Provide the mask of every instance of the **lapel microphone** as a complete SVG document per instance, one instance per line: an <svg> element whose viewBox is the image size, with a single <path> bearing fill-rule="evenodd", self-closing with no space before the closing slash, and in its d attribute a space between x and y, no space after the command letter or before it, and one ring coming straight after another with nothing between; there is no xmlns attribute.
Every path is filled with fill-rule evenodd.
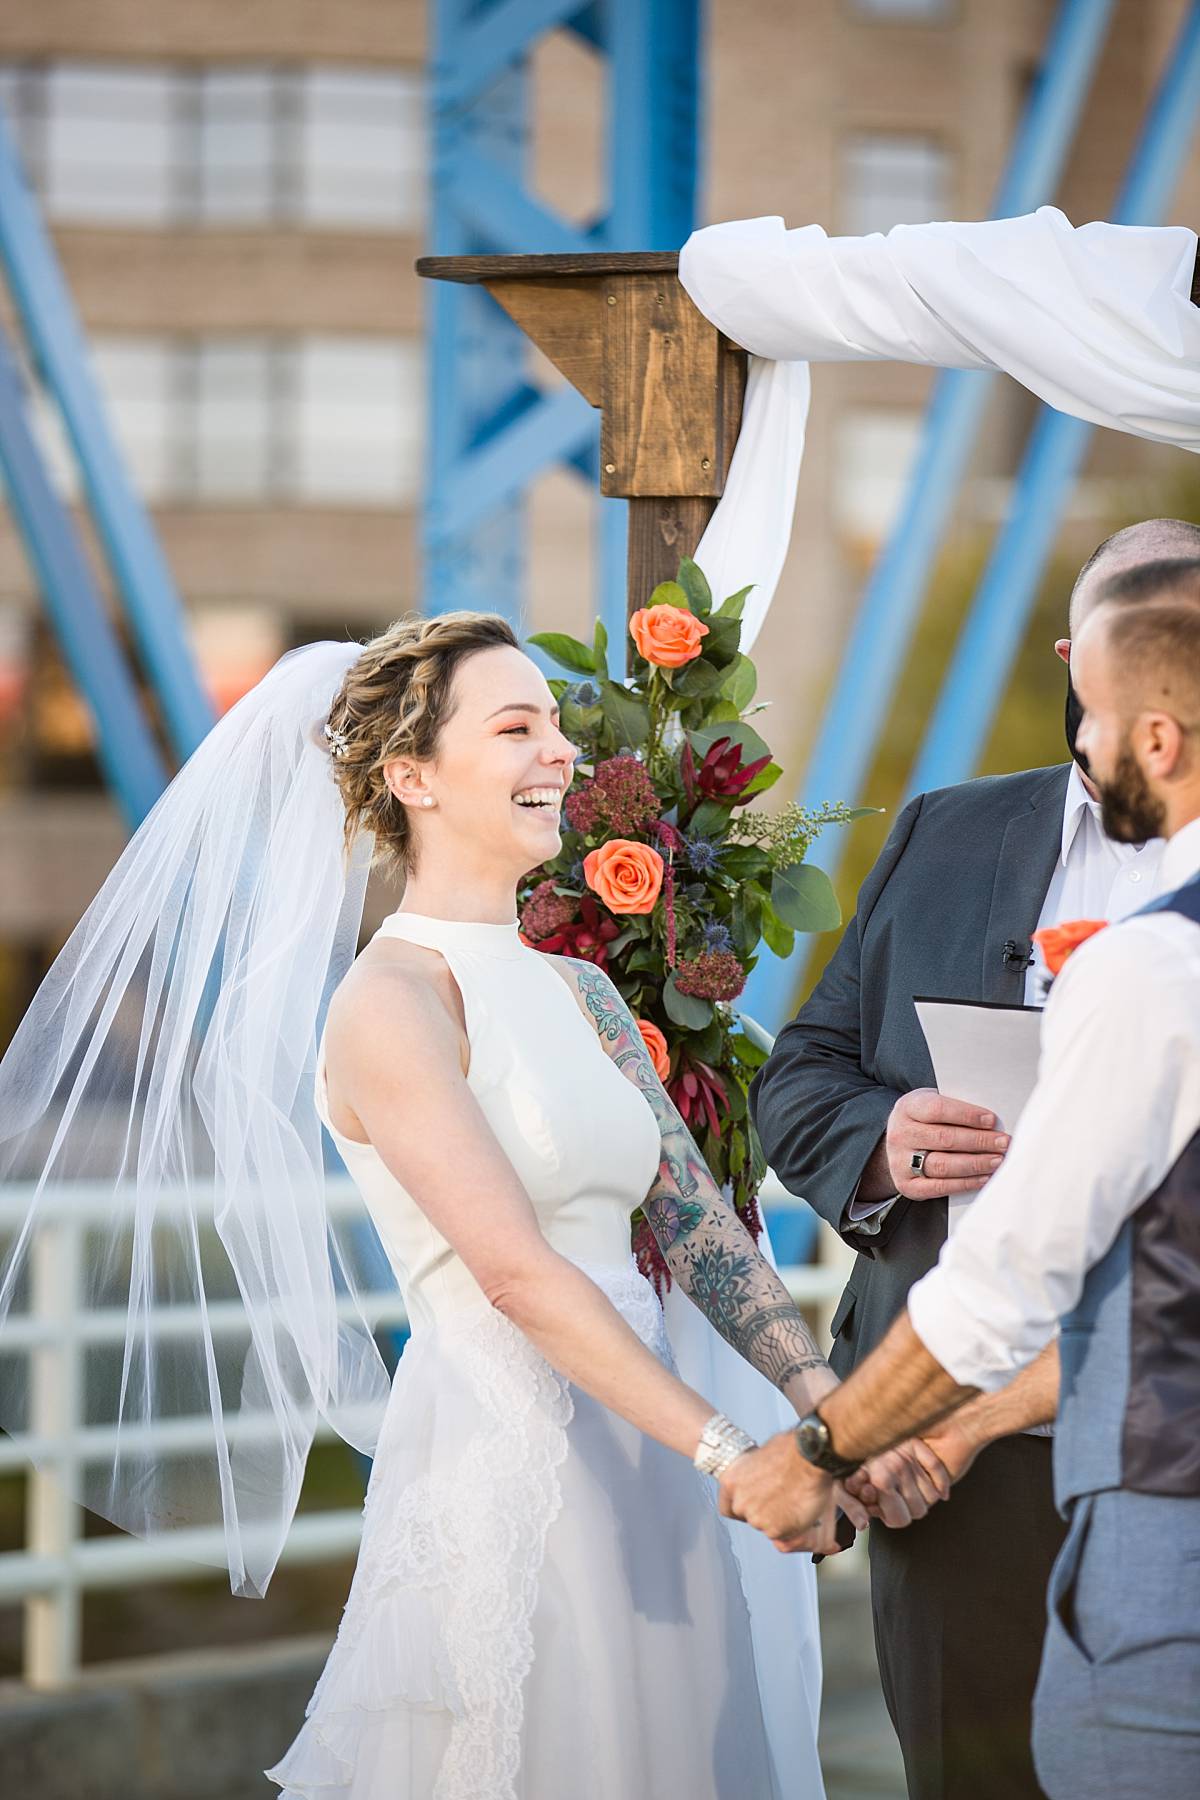
<svg viewBox="0 0 1200 1800"><path fill-rule="evenodd" d="M1005 968L1025 971L1035 962L1031 942L1022 946L1015 940L1010 938L1003 944L1002 961Z"/></svg>

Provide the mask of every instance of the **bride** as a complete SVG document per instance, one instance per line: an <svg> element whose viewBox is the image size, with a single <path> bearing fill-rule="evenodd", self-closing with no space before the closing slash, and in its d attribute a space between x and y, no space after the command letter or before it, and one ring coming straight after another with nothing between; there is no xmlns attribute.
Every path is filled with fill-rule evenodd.
<svg viewBox="0 0 1200 1800"><path fill-rule="evenodd" d="M834 1382L799 1313L706 1169L615 986L591 964L542 954L522 943L514 903L519 879L558 850L560 810L575 759L547 683L499 616L464 612L401 621L369 644L295 651L215 728L134 839L40 991L0 1069L3 1169L37 1177L29 1220L1 1269L0 1321L19 1291L39 1205L61 1182L103 1176L123 1206L84 1288L98 1304L128 1268L128 1334L114 1406L121 1425L207 1411L214 1431L202 1454L157 1457L135 1430L100 1479L77 1473L72 1492L126 1527L149 1534L220 1514L235 1591L263 1592L289 1524L318 1414L373 1456L357 1567L337 1639L292 1746L268 1773L289 1800L338 1794L353 1800L619 1800L681 1793L693 1800L811 1799L771 1751L744 1592L710 1479L754 1441L677 1375L659 1302L630 1257L630 1213L643 1204L675 1281L733 1348L805 1413ZM358 1188L405 1300L412 1336L389 1385L358 1301L361 1279L325 1213L316 1107ZM251 1333L238 1387L213 1339L211 1253L199 1250L204 1227L215 1227ZM373 857L398 876L403 901L351 964L365 873ZM193 1298L167 1360L150 1344L150 1311ZM96 1126L114 1100L129 1111L124 1133ZM0 1387L0 1424L17 1420L24 1400Z"/></svg>

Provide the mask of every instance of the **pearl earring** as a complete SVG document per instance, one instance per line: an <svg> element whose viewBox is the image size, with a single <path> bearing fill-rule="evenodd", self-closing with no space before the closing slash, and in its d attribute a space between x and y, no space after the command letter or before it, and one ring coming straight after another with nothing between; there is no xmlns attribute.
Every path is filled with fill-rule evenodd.
<svg viewBox="0 0 1200 1800"><path fill-rule="evenodd" d="M426 808L430 807L434 804L434 800L432 796L426 795L428 796L423 797L422 804Z"/></svg>

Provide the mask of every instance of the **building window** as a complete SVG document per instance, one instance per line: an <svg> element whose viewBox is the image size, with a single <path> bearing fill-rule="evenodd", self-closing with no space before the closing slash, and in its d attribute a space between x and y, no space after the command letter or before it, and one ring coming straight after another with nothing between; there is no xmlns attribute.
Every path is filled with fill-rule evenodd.
<svg viewBox="0 0 1200 1800"><path fill-rule="evenodd" d="M415 343L373 343L366 339L309 338L300 345L297 377L296 498L316 503L383 503L397 499L412 500L416 496L422 436L420 349Z"/></svg>
<svg viewBox="0 0 1200 1800"><path fill-rule="evenodd" d="M153 504L285 504L382 507L412 504L419 490L423 439L423 358L417 341L313 336L182 339L95 337L91 340L95 369L113 426L139 492Z"/></svg>
<svg viewBox="0 0 1200 1800"><path fill-rule="evenodd" d="M422 81L413 70L243 64L180 69L173 66L62 62L53 64L0 64L0 102L15 134L27 173L50 218L58 223L143 226L305 224L317 229L412 231L422 222L425 159Z"/></svg>
<svg viewBox="0 0 1200 1800"><path fill-rule="evenodd" d="M935 139L915 134L861 133L851 136L843 146L841 228L846 234L856 236L888 231L896 223L920 223L952 216L951 160L945 148Z"/></svg>
<svg viewBox="0 0 1200 1800"><path fill-rule="evenodd" d="M836 427L834 473L834 511L839 532L853 551L868 555L886 538L896 520L909 480L920 437L922 414L910 408L851 409L840 418Z"/></svg>
<svg viewBox="0 0 1200 1800"><path fill-rule="evenodd" d="M421 86L415 76L309 69L303 77L303 103L300 118L300 211L305 221L316 226L357 226L402 229L421 220L424 167Z"/></svg>

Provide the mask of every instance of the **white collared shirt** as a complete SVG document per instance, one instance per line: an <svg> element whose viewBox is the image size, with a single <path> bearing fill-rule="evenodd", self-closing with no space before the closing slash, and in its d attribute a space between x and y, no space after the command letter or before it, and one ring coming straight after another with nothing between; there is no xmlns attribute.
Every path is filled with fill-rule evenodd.
<svg viewBox="0 0 1200 1800"><path fill-rule="evenodd" d="M1155 1191L1200 1127L1200 929L1179 915L1162 911L1098 933L1073 954L1053 985L1043 1022L1038 1083L1002 1165L946 1244L938 1264L909 1292L909 1317L926 1348L958 1383L991 1391L1000 1388L1037 1356L1062 1316L1078 1304L1087 1272L1105 1255L1127 1218ZM1180 830L1161 851L1158 893L1170 893L1200 872L1199 818Z"/></svg>
<svg viewBox="0 0 1200 1800"><path fill-rule="evenodd" d="M1060 855L1046 892L1038 922L1038 929L1079 918L1118 920L1143 907L1156 891L1163 850L1163 839L1152 839L1140 847L1119 843L1107 836L1101 824L1101 807L1088 793L1077 764L1072 762L1065 795ZM866 1236L877 1232L896 1201L894 1197L876 1202L851 1201L848 1216L854 1227ZM1027 1005L1042 1005L1047 974L1039 951L1026 973L1024 998Z"/></svg>
<svg viewBox="0 0 1200 1800"><path fill-rule="evenodd" d="M1072 762L1066 791L1060 857L1048 887L1038 922L1038 929L1077 919L1102 919L1115 922L1144 907L1156 891L1164 845L1158 837L1138 847L1113 840L1102 829L1100 804L1089 796L1077 763ZM1026 975L1025 1003L1041 1005L1046 973L1039 953Z"/></svg>

